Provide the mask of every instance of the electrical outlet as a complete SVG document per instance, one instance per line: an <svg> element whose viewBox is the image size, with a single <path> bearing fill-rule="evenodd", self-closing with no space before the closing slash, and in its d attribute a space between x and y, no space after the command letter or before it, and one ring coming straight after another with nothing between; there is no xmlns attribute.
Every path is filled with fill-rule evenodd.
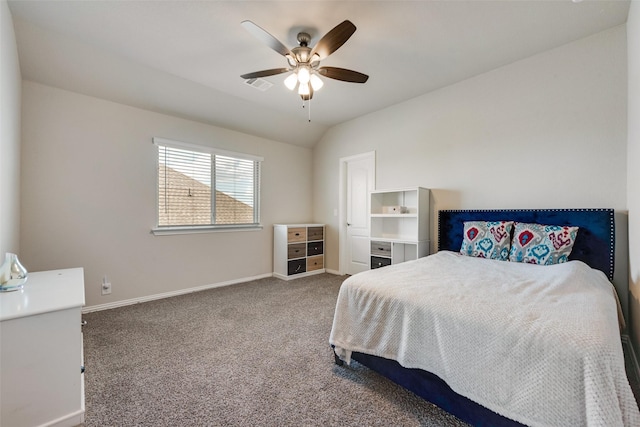
<svg viewBox="0 0 640 427"><path fill-rule="evenodd" d="M102 285L102 295L104 295L111 294L112 288L111 283L109 282L103 282Z"/></svg>
<svg viewBox="0 0 640 427"><path fill-rule="evenodd" d="M111 284L108 280L106 275L104 275L103 278L102 282L101 291L102 295L106 295L111 294L112 288Z"/></svg>

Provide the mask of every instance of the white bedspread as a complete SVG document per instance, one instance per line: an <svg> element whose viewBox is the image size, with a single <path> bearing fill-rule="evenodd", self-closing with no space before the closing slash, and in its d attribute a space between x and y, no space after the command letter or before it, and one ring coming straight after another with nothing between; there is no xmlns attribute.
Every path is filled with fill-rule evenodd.
<svg viewBox="0 0 640 427"><path fill-rule="evenodd" d="M456 392L504 416L531 426L640 426L640 414L626 376L618 326L616 301L610 284L604 274L578 261L552 266L541 266L467 257L451 252L442 251L428 257L357 274L344 281L339 293L330 341L341 358L349 362L351 352L356 351L398 361L404 367L422 369L438 375Z"/></svg>

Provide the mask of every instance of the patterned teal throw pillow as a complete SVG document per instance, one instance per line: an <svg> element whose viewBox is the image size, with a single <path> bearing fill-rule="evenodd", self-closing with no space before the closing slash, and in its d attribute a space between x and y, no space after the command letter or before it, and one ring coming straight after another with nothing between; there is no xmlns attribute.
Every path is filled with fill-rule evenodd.
<svg viewBox="0 0 640 427"><path fill-rule="evenodd" d="M545 265L552 265L567 262L575 241L579 228L580 227L547 225L523 223L515 223L515 229L509 257L509 261Z"/></svg>
<svg viewBox="0 0 640 427"><path fill-rule="evenodd" d="M493 221L489 222L481 221L468 221L464 223L464 235L460 253L464 255L491 259L508 260L510 251L511 231L514 223L510 221Z"/></svg>

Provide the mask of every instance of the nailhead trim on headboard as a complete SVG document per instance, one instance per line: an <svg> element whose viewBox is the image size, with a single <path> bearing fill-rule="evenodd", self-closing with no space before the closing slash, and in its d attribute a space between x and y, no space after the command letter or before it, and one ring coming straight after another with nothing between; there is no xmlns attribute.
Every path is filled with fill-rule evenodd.
<svg viewBox="0 0 640 427"><path fill-rule="evenodd" d="M606 208L581 208L579 209L515 209L493 210L440 210L438 217L438 250L459 250L462 239L463 221L515 220L521 222L534 222L551 225L577 225L583 232L579 232L570 259L578 259L597 269L603 271L613 281L615 258L615 231L614 210Z"/></svg>

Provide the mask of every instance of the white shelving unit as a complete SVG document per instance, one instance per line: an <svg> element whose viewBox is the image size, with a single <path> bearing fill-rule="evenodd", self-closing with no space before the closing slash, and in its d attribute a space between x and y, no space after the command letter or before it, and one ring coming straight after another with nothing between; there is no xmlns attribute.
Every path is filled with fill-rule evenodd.
<svg viewBox="0 0 640 427"><path fill-rule="evenodd" d="M370 213L371 268L376 268L419 258L429 255L429 190L421 187L414 187L394 190L377 190L370 193L371 204Z"/></svg>
<svg viewBox="0 0 640 427"><path fill-rule="evenodd" d="M308 276L325 272L324 263L324 224L274 224L274 276L284 280Z"/></svg>

